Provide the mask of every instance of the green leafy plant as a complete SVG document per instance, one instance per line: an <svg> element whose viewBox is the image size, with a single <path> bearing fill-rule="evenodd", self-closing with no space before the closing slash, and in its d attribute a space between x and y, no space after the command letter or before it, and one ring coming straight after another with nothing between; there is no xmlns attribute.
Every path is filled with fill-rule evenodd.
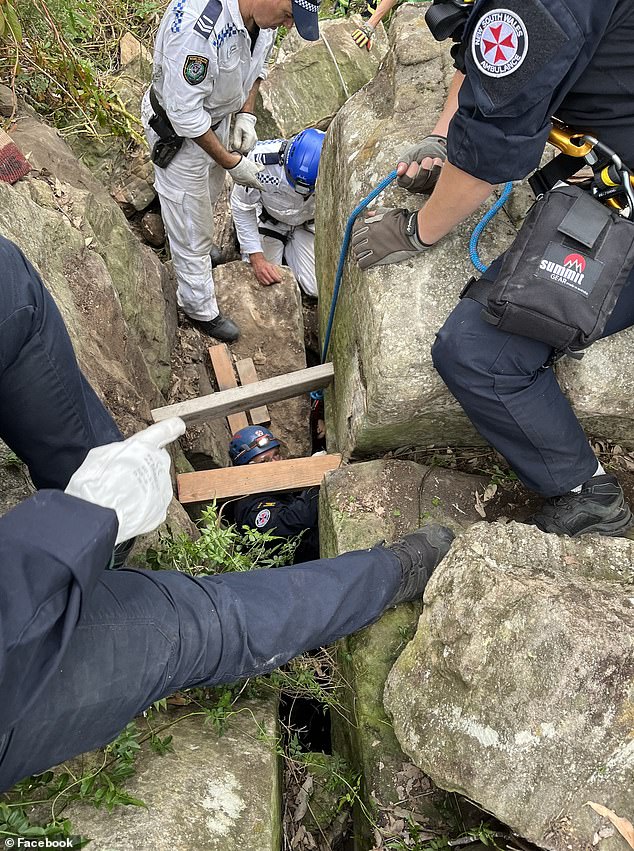
<svg viewBox="0 0 634 851"><path fill-rule="evenodd" d="M115 88L113 75L118 69L118 45L124 33L131 33L140 41L151 45L155 16L165 3L134 3L129 0L39 0L0 0L0 63L6 70L2 79L28 103L54 121L58 127L96 136L105 132L144 144L138 120L126 110Z"/></svg>
<svg viewBox="0 0 634 851"><path fill-rule="evenodd" d="M163 536L158 547L146 551L146 562L154 569L174 569L183 571L195 576L235 571L244 571L259 568L271 568L290 564L300 540L300 536L291 539L283 538L272 533L255 530L245 526L239 529L234 525L228 526L221 525L218 509L215 503L203 508L199 523L200 537L194 540L184 533L174 535L170 533Z"/></svg>

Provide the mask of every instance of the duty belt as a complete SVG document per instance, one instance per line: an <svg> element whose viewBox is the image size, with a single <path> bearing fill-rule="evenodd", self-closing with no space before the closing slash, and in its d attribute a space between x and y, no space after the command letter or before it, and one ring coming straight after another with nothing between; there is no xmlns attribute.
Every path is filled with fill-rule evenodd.
<svg viewBox="0 0 634 851"><path fill-rule="evenodd" d="M176 133L170 120L165 110L160 103L153 87L150 87L149 94L150 103L155 114L154 118L149 121L151 128L163 139L183 138ZM220 126L224 120L222 117L219 121L212 125L210 129L215 132Z"/></svg>

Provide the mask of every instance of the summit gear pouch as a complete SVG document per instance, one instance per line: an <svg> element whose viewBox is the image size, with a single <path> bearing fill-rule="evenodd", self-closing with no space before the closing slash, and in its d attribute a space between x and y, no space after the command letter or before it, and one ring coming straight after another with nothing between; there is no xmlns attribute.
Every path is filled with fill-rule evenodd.
<svg viewBox="0 0 634 851"><path fill-rule="evenodd" d="M578 187L565 185L554 189L537 201L529 212L513 244L505 255L500 273L495 282L477 282L473 297L486 304L481 317L504 331L540 340L559 352L569 354L586 348L599 338L630 271L634 266L634 224L601 204ZM468 289L464 294L471 297Z"/></svg>

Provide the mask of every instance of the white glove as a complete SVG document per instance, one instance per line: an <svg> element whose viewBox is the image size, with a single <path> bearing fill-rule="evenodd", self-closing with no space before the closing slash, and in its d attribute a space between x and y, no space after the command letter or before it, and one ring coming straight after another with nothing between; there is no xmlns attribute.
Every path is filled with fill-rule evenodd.
<svg viewBox="0 0 634 851"><path fill-rule="evenodd" d="M168 507L173 495L170 473L170 457L164 447L184 433L187 427L181 418L174 417L155 424L125 440L93 448L73 475L66 489L66 493L97 505L115 510L119 523L116 544L128 540L137 535L151 531L165 520Z"/></svg>
<svg viewBox="0 0 634 851"><path fill-rule="evenodd" d="M256 189L262 189L262 184L258 181L257 176L259 172L263 170L263 166L243 156L237 164L227 171L236 184Z"/></svg>
<svg viewBox="0 0 634 851"><path fill-rule="evenodd" d="M234 151L244 154L248 154L255 146L258 140L257 134L255 130L257 119L254 114L247 112L239 112L235 117L232 138L232 147Z"/></svg>

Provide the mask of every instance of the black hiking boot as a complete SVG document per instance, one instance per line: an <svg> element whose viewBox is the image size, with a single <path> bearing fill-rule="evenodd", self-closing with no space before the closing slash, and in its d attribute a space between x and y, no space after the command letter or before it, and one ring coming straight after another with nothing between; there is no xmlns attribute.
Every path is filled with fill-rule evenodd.
<svg viewBox="0 0 634 851"><path fill-rule="evenodd" d="M116 569L124 566L129 555L136 541L136 536L117 544L114 548L111 568Z"/></svg>
<svg viewBox="0 0 634 851"><path fill-rule="evenodd" d="M237 325L230 319L220 314L212 320L204 321L198 320L188 317L192 325L200 330L207 335L223 342L231 343L236 341L240 335L240 331Z"/></svg>
<svg viewBox="0 0 634 851"><path fill-rule="evenodd" d="M389 605L390 607L421 597L434 570L448 551L455 535L449 528L435 524L431 524L406 535L401 539L385 547L395 553L401 563L401 583L395 597Z"/></svg>
<svg viewBox="0 0 634 851"><path fill-rule="evenodd" d="M596 476L584 483L580 492L570 492L558 497L546 500L540 511L529 518L528 522L545 532L574 537L593 532L609 536L622 536L632 525L632 514L625 500L622 489L617 479L613 475L606 474Z"/></svg>

